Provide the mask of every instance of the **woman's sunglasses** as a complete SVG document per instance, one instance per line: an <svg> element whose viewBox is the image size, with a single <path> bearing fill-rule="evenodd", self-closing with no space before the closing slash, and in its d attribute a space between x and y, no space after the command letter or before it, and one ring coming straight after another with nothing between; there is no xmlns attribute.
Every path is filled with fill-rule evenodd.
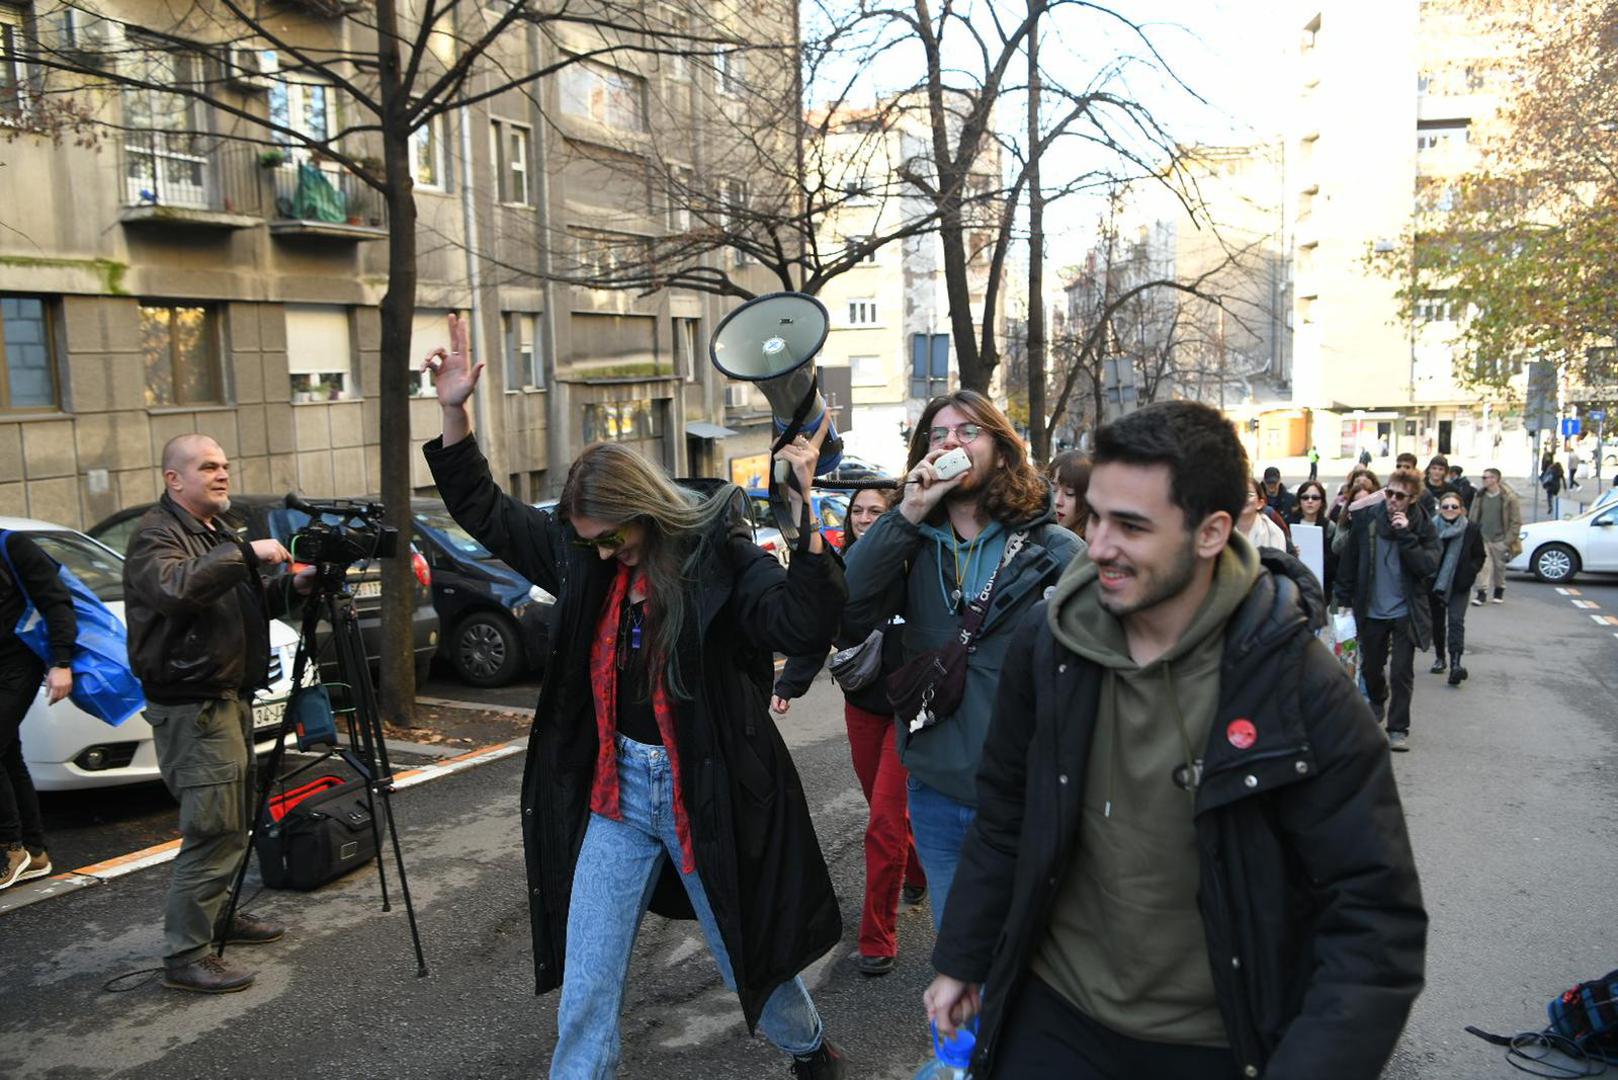
<svg viewBox="0 0 1618 1080"><path fill-rule="evenodd" d="M608 551L614 551L622 547L626 541L626 527L620 526L619 528L592 538L587 538L575 536L570 541L572 546L583 549L598 549Z"/></svg>

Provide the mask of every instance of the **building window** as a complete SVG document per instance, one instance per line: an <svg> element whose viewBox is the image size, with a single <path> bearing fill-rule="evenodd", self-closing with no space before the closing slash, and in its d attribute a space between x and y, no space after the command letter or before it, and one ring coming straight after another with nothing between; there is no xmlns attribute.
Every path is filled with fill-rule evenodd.
<svg viewBox="0 0 1618 1080"><path fill-rule="evenodd" d="M407 362L415 377L413 392L416 396L430 397L435 395L431 375L421 369L424 359L438 348L449 349L448 315L452 313L445 309L426 309L418 308L413 317L411 339ZM466 313L460 313L460 318L466 320Z"/></svg>
<svg viewBox="0 0 1618 1080"><path fill-rule="evenodd" d="M211 170L194 102L187 97L131 86L123 92L124 118L127 130L125 148L126 202L132 205L163 205L202 208L211 207ZM120 61L134 80L153 85L196 86L201 61L195 55L131 41L138 46Z"/></svg>
<svg viewBox="0 0 1618 1080"><path fill-rule="evenodd" d="M883 386L888 382L888 374L883 370L882 357L877 355L859 355L850 357L849 363L852 386Z"/></svg>
<svg viewBox="0 0 1618 1080"><path fill-rule="evenodd" d="M722 48L714 52L714 66L717 84L720 92L729 95L740 95L744 89L745 71L745 57L739 50Z"/></svg>
<svg viewBox="0 0 1618 1080"><path fill-rule="evenodd" d="M853 236L844 238L845 250L851 253L860 245L874 241L875 237L871 236ZM877 248L873 247L858 256L855 265L877 265Z"/></svg>
<svg viewBox="0 0 1618 1080"><path fill-rule="evenodd" d="M578 61L566 67L560 75L560 104L564 114L589 119L612 128L636 131L646 131L645 80L637 76L592 62Z"/></svg>
<svg viewBox="0 0 1618 1080"><path fill-rule="evenodd" d="M874 326L878 325L878 312L877 303L874 298L858 298L849 300L847 304L847 321L849 326L862 327Z"/></svg>
<svg viewBox="0 0 1618 1080"><path fill-rule="evenodd" d="M530 130L527 126L503 120L492 120L493 157L496 171L499 202L515 205L529 205L531 201L529 185L529 160Z"/></svg>
<svg viewBox="0 0 1618 1080"><path fill-rule="evenodd" d="M948 391L950 338L948 334L919 334L912 334L912 358L911 397L925 401Z"/></svg>
<svg viewBox="0 0 1618 1080"><path fill-rule="evenodd" d="M434 116L410 134L409 142L414 181L418 187L442 191L448 189L444 150L443 121L441 116Z"/></svg>
<svg viewBox="0 0 1618 1080"><path fill-rule="evenodd" d="M327 143L337 131L334 97L327 85L313 80L311 76L300 76L303 81L275 81L271 83L268 98L269 117L272 123L288 129L314 143ZM292 160L300 163L309 159L310 151L302 141L281 132L273 132L271 138L290 149Z"/></svg>
<svg viewBox="0 0 1618 1080"><path fill-rule="evenodd" d="M661 438L665 434L662 403L647 399L628 400L585 405L583 417L583 438L586 443L601 441L629 441Z"/></svg>
<svg viewBox="0 0 1618 1080"><path fill-rule="evenodd" d="M353 378L352 347L348 309L336 306L288 304L285 309L288 372L290 377L291 400L295 403L317 401L341 400L359 397Z"/></svg>
<svg viewBox="0 0 1618 1080"><path fill-rule="evenodd" d="M1416 320L1423 323L1456 321L1457 304L1442 294L1418 299L1415 305Z"/></svg>
<svg viewBox="0 0 1618 1080"><path fill-rule="evenodd" d="M213 307L148 303L140 306L141 341L145 368L145 400L148 407L165 407L224 403L218 348L216 311Z"/></svg>
<svg viewBox="0 0 1618 1080"><path fill-rule="evenodd" d="M692 168L681 165L670 165L668 175L667 192L668 224L671 231L677 233L684 233L691 229L691 204L694 193Z"/></svg>
<svg viewBox="0 0 1618 1080"><path fill-rule="evenodd" d="M29 108L28 71L21 58L26 51L24 19L22 9L0 3L0 122L4 122L4 117L24 112Z"/></svg>
<svg viewBox="0 0 1618 1080"><path fill-rule="evenodd" d="M6 378L0 384L0 410L5 412L56 408L58 403L56 380L55 343L49 305L44 297L33 296L0 296L0 354Z"/></svg>
<svg viewBox="0 0 1618 1080"><path fill-rule="evenodd" d="M675 317L672 322L674 373L689 381L694 381L697 365L700 320L695 318Z"/></svg>
<svg viewBox="0 0 1618 1080"><path fill-rule="evenodd" d="M691 27L689 15L663 9L668 22L668 40L666 46L679 50L687 50L691 48ZM670 79L684 81L689 79L689 66L686 54L682 52L674 52L666 56L668 75Z"/></svg>
<svg viewBox="0 0 1618 1080"><path fill-rule="evenodd" d="M1422 121L1418 123L1417 140L1417 151L1433 150L1443 147L1457 147L1469 143L1469 120L1454 120L1452 121Z"/></svg>
<svg viewBox="0 0 1618 1080"><path fill-rule="evenodd" d="M540 364L537 345L539 316L531 313L505 312L503 318L504 322L506 390L537 389L544 386L542 365Z"/></svg>

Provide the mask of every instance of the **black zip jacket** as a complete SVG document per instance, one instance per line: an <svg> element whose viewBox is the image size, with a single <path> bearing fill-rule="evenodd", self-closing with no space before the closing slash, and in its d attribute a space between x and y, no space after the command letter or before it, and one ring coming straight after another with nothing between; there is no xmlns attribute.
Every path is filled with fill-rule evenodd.
<svg viewBox="0 0 1618 1080"><path fill-rule="evenodd" d="M1390 543L1397 545L1401 570L1401 584L1410 632L1418 650L1425 650L1431 646L1431 614L1427 598L1431 583L1439 567L1440 547L1433 519L1413 505L1407 516L1409 524L1404 530L1394 531L1389 524L1386 502L1351 515L1349 540L1338 561L1333 589L1334 600L1339 606L1352 608L1357 623L1362 625L1367 621L1374 586L1373 577L1380 568L1373 546Z"/></svg>
<svg viewBox="0 0 1618 1080"><path fill-rule="evenodd" d="M13 530L6 534L6 548L16 572L14 577L4 560L0 560L0 658L19 652L33 653L16 638L15 628L29 599L44 620L48 630L51 666L70 667L77 631L76 618L70 593L59 577L59 565L24 533Z"/></svg>
<svg viewBox="0 0 1618 1080"><path fill-rule="evenodd" d="M267 590L261 578L259 561L248 543L220 522L211 530L165 495L141 517L129 544L123 571L130 663L148 699L165 705L225 697L251 698L253 691L267 684L269 652L268 618L280 612L282 589Z"/></svg>
<svg viewBox="0 0 1618 1080"><path fill-rule="evenodd" d="M1314 576L1288 555L1263 551L1264 571L1226 627L1219 707L1203 755L1204 772L1195 800L1196 850L1201 878L1198 900L1217 997L1232 1050L1245 1077L1372 1080L1389 1057L1422 984L1427 920L1387 748L1361 696L1313 631L1325 617ZM1103 672L1054 640L1043 602L1022 621L1009 651L979 777L978 813L968 833L932 961L939 972L985 986L973 1076L993 1077L997 1041L1039 945L1074 851ZM1228 723L1246 717L1257 728L1257 742L1240 750L1225 737Z"/></svg>

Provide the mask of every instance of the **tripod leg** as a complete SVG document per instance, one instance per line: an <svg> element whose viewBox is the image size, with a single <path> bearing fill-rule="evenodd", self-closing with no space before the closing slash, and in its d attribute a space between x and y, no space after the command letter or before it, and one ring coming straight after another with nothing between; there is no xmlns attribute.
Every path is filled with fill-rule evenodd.
<svg viewBox="0 0 1618 1080"><path fill-rule="evenodd" d="M371 737L371 723L378 724L368 663L352 602L340 602L338 595L329 597L330 617L340 670L347 679L353 707L348 718L350 748L363 763L368 774L364 776L367 807L370 817L383 912L392 911L384 859L381 831L374 792L379 778L376 749Z"/></svg>

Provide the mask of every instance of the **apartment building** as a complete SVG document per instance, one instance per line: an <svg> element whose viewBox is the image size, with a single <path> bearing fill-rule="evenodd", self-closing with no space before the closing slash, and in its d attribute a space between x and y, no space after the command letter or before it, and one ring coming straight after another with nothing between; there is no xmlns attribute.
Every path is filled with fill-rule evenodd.
<svg viewBox="0 0 1618 1080"><path fill-rule="evenodd" d="M1417 304L1413 320L1402 317L1396 293L1403 283L1397 253L1428 212L1446 207L1456 177L1476 165L1475 143L1489 131L1509 82L1511 44L1487 33L1461 5L1437 0L1374 6L1315 0L1299 20L1296 110L1289 134L1288 207L1294 249L1294 401L1314 412L1313 440L1328 454L1442 453L1490 457L1503 438L1521 429L1502 401L1485 400L1457 379L1451 342L1465 314L1438 292Z"/></svg>
<svg viewBox="0 0 1618 1080"><path fill-rule="evenodd" d="M141 80L205 88L209 102L172 94L107 88L79 95L80 106L99 123L90 141L21 135L0 144L0 322L5 378L0 385L0 511L82 526L160 493L159 450L174 433L212 433L233 458L238 491L349 495L379 490L379 302L387 286L387 206L355 176L290 140L278 142L240 116L266 117L322 140L361 122L336 83L217 18L185 18L150 0L108 0L95 19L45 0L33 5L0 0L0 59L13 134L24 111L42 109L53 74L28 63L32 43L68 34L90 67L138 73ZM686 290L616 291L557 281L606 257L613 244L663 237L683 227L677 211L650 178L675 157L703 176L722 171L722 134L746 91L734 58L624 53L589 61L436 118L413 137L419 289L408 365L446 341L448 312L472 319L475 351L489 364L474 404L480 439L508 489L527 500L556 493L577 450L597 438L628 442L676 473L725 475L728 460L768 450L768 413L752 395L730 393L707 361L707 336L733 302ZM473 97L494 88L495 71L520 72L601 45L582 27L517 25L499 38L488 70L468 87ZM364 26L346 7L310 1L277 9L276 36L293 48L364 48ZM438 432L430 385L417 380L409 409L414 447ZM342 136L343 151L358 158L374 152L362 131ZM750 76L777 93L780 71L757 63ZM476 26L438 34L447 56ZM706 3L689 10L718 24L730 8ZM432 480L414 453L412 484L425 491ZM460 12L466 20L498 17L493 5ZM790 35L792 19L763 21ZM639 155L641 182L625 183Z"/></svg>

